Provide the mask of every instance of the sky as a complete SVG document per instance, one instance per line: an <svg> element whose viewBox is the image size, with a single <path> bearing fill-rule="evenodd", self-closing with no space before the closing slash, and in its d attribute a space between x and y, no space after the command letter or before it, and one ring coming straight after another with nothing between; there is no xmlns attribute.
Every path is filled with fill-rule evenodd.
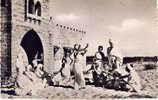
<svg viewBox="0 0 158 100"><path fill-rule="evenodd" d="M123 56L158 56L158 36L156 26L156 1L154 0L50 0L50 11L51 15L53 18L55 23L59 23L70 26L74 26L80 29L85 30L86 30L85 42L90 44L89 45L87 55L94 55L94 54L97 50L97 46L99 45L103 45L105 54L106 54L106 49L108 46L108 39L110 38L115 41L117 41L117 45L120 49L121 52Z"/></svg>

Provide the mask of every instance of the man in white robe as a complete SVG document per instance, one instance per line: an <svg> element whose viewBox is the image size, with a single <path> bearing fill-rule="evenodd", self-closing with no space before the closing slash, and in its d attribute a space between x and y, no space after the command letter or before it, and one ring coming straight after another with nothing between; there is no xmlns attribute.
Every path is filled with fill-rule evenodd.
<svg viewBox="0 0 158 100"><path fill-rule="evenodd" d="M121 54L120 48L118 48L118 45L115 45L114 47L114 43L110 38L109 41L109 45L110 45L107 49L107 51L108 63L111 68L113 67L113 64L116 68L117 69L118 69L122 66L123 62L123 58Z"/></svg>

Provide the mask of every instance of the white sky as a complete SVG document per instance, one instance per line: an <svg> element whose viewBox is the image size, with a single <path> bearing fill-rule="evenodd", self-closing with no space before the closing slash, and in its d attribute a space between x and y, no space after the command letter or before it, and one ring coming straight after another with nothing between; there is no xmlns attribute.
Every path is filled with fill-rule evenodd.
<svg viewBox="0 0 158 100"><path fill-rule="evenodd" d="M86 40L86 42L90 44L88 51L88 55L94 55L98 45L104 45L104 50L106 53L106 49L108 45L107 43L109 38L111 38L118 42L123 56L158 56L158 35L156 31L155 23L156 19L156 1L154 0L50 0L51 2L50 6L51 8L51 15L54 19L56 23L60 23L71 26L76 26L74 27L80 28L87 31Z"/></svg>

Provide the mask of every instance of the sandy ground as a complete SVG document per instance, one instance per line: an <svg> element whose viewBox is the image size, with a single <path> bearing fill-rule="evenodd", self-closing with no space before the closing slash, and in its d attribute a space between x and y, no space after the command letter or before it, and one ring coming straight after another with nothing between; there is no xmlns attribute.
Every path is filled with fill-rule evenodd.
<svg viewBox="0 0 158 100"><path fill-rule="evenodd" d="M48 99L53 98L58 98L65 99L63 98L72 99L76 98L79 99L95 99L112 98L151 98L153 94L148 94L151 92L140 94L138 94L133 92L133 93L131 92L117 91L110 89L105 89L100 87L88 86L87 85L86 89L79 90L75 90L71 88L56 87L50 86L48 87L43 90L38 91L38 92L37 96L19 96L4 94L2 92L2 98L44 98Z"/></svg>
<svg viewBox="0 0 158 100"><path fill-rule="evenodd" d="M71 87L58 87L50 86L42 90L39 90L37 94L37 96L23 96L9 95L8 93L2 92L1 95L2 98L52 98L69 99L75 99L73 98L82 99L94 99L117 98L158 98L158 76L157 71L156 69L148 70L142 70L140 65L138 70L137 68L137 71L139 74L141 78L141 83L143 87L143 93L140 94L136 93L121 91L116 91L112 89L106 89L99 87L95 87L92 85L87 85L85 89L79 90L75 90Z"/></svg>

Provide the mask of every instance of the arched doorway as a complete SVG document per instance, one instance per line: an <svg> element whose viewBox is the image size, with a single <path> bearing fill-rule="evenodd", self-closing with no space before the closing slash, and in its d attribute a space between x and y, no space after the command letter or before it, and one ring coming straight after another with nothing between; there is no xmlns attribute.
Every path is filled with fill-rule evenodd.
<svg viewBox="0 0 158 100"><path fill-rule="evenodd" d="M43 46L40 38L37 33L33 30L31 30L27 32L24 36L22 40L20 45L22 46L25 51L26 52L29 64L31 64L33 59L36 58L42 60L39 62L43 64L44 60L43 55L44 54L43 50Z"/></svg>

